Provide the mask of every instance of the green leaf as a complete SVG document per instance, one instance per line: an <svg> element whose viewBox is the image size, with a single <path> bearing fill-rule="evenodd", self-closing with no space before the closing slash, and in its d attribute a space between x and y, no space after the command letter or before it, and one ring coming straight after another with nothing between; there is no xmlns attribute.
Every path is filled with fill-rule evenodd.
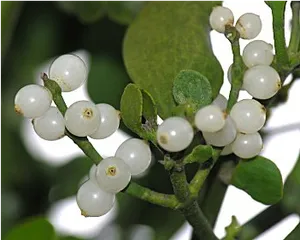
<svg viewBox="0 0 300 240"><path fill-rule="evenodd" d="M172 115L172 109L176 106L172 93L173 82L177 74L184 69L190 69L200 72L207 77L211 84L213 97L216 97L223 82L223 72L221 66L213 54L210 44L209 37L209 25L208 21L210 10L217 3L213 2L149 2L143 9L129 28L125 37L124 42L123 54L126 67L131 79L140 87L148 91L156 101L159 115L164 118Z"/></svg>
<svg viewBox="0 0 300 240"><path fill-rule="evenodd" d="M147 91L143 90L142 89L143 103L143 116L149 121L155 121L156 123L157 117L157 108L154 100L152 96Z"/></svg>
<svg viewBox="0 0 300 240"><path fill-rule="evenodd" d="M235 216L232 216L232 218L231 222L229 226L225 227L226 232L226 236L225 236L224 240L235 240L236 238L236 237L240 231L240 226Z"/></svg>
<svg viewBox="0 0 300 240"><path fill-rule="evenodd" d="M231 181L232 184L248 193L252 198L262 203L267 204L274 204L282 198L283 194L283 188L282 177L280 172L276 165L270 160L260 156L254 158L249 160L241 160L234 171Z"/></svg>
<svg viewBox="0 0 300 240"><path fill-rule="evenodd" d="M112 20L118 23L123 25L127 25L131 23L142 8L145 4L147 2L139 1L108 1L106 4L106 8L108 17Z"/></svg>
<svg viewBox="0 0 300 240"><path fill-rule="evenodd" d="M142 115L143 97L141 92L139 88L134 84L128 84L124 91L124 92L121 98L121 117L125 125L134 132L138 134L142 131L141 126L142 128Z"/></svg>
<svg viewBox="0 0 300 240"><path fill-rule="evenodd" d="M107 103L111 105L117 109L120 109L120 100L124 89L129 82L130 81L123 66L116 60L112 56L106 55L92 55L91 65L87 82L88 92L91 98L95 103L99 103L103 102Z"/></svg>
<svg viewBox="0 0 300 240"><path fill-rule="evenodd" d="M35 218L27 219L27 221L23 223L18 225L11 230L4 239L7 240L22 240L26 239L35 240L54 240L56 239L56 235L53 227L46 219L46 218L41 217L37 217Z"/></svg>
<svg viewBox="0 0 300 240"><path fill-rule="evenodd" d="M212 157L214 151L212 147L208 145L197 145L190 154L185 157L183 161L184 163L185 164L197 162L198 163L202 163L208 160Z"/></svg>
<svg viewBox="0 0 300 240"><path fill-rule="evenodd" d="M284 188L284 196L282 202L286 209L287 209L291 212L296 212L300 215L300 207L299 203L300 195L300 154L295 165L292 171L286 180Z"/></svg>
<svg viewBox="0 0 300 240"><path fill-rule="evenodd" d="M154 115L156 111L154 103L152 97L144 91L140 90L135 84L129 84L125 89L121 99L121 117L125 125L131 130L143 138L150 141L155 142L155 131L157 126L156 123L156 118L153 119ZM144 124L142 122L142 118L143 114L148 121Z"/></svg>
<svg viewBox="0 0 300 240"><path fill-rule="evenodd" d="M175 101L179 104L191 104L194 112L196 112L198 109L211 103L212 99L212 90L209 82L206 77L202 75L198 72L191 70L182 70L176 77L174 81L173 90L173 94Z"/></svg>

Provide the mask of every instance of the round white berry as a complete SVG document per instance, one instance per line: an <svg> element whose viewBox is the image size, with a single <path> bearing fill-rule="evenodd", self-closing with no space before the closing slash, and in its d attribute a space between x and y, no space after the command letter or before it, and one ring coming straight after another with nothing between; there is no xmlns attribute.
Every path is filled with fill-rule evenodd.
<svg viewBox="0 0 300 240"><path fill-rule="evenodd" d="M272 45L265 42L265 41L260 40L256 40L247 44L243 51L243 61L248 68L258 65L269 65L272 63L274 56L272 50L273 49Z"/></svg>
<svg viewBox="0 0 300 240"><path fill-rule="evenodd" d="M262 139L259 133L257 131L256 133L246 134L239 133L236 138L232 145L232 149L234 154L241 158L245 158L245 159L254 157L260 153L263 147L263 144Z"/></svg>
<svg viewBox="0 0 300 240"><path fill-rule="evenodd" d="M260 66L255 66L247 70L244 75L243 82L243 86L247 92L257 99L266 99L270 98L276 94L281 87L281 82L280 77L276 70L269 66L259 65Z"/></svg>
<svg viewBox="0 0 300 240"><path fill-rule="evenodd" d="M45 114L40 117L33 120L33 126L35 131L37 135L43 139L51 141L60 139L61 138L65 135L65 125L64 118L57 108L55 107L50 107L50 108Z"/></svg>
<svg viewBox="0 0 300 240"><path fill-rule="evenodd" d="M222 149L222 150L220 154L222 156L228 155L232 153L233 152L232 149L232 143L227 145Z"/></svg>
<svg viewBox="0 0 300 240"><path fill-rule="evenodd" d="M219 94L216 98L212 103L212 104L217 106L223 111L225 111L227 106L227 99L221 94Z"/></svg>
<svg viewBox="0 0 300 240"><path fill-rule="evenodd" d="M14 107L16 112L28 118L34 118L42 116L50 107L52 100L52 95L50 91L46 88L40 85L32 84L25 86L18 91L15 97L14 103L15 103Z"/></svg>
<svg viewBox="0 0 300 240"><path fill-rule="evenodd" d="M239 33L241 38L246 39L252 39L256 37L261 31L262 27L262 23L260 18L258 15L251 13L245 13L247 14L243 14L238 20L236 24L236 28Z"/></svg>
<svg viewBox="0 0 300 240"><path fill-rule="evenodd" d="M225 123L225 118L224 114L221 109L217 106L213 105L208 105L198 110L195 116L195 124L197 128L201 131L212 132L216 132L220 130L224 127Z"/></svg>
<svg viewBox="0 0 300 240"><path fill-rule="evenodd" d="M214 8L210 15L209 20L211 28L221 33L224 33L225 31L225 26L228 25L232 25L234 21L234 17L232 11L226 7L218 6Z"/></svg>
<svg viewBox="0 0 300 240"><path fill-rule="evenodd" d="M157 140L159 145L164 149L170 152L178 152L183 150L189 146L193 139L194 135L193 129L191 125L188 121L183 118L179 117L171 117L167 119L162 123L162 124L158 126L157 133Z"/></svg>
<svg viewBox="0 0 300 240"><path fill-rule="evenodd" d="M74 135L81 137L87 136L92 134L96 131L100 124L100 114L98 109L94 103L87 101L79 101L74 103L67 109L67 110L65 114L65 124L68 131Z"/></svg>
<svg viewBox="0 0 300 240"><path fill-rule="evenodd" d="M86 81L87 77L87 68L85 64L81 58L76 55L72 54L67 54L60 56L54 60L50 67L49 72L49 78L57 82L61 88L63 92L69 92L74 90L78 88Z"/></svg>
<svg viewBox="0 0 300 240"><path fill-rule="evenodd" d="M150 166L151 160L151 151L149 145L144 141L136 138L132 138L127 140L120 145L116 152L115 156L122 159L129 166L132 175L137 175L143 172Z"/></svg>
<svg viewBox="0 0 300 240"><path fill-rule="evenodd" d="M111 105L102 103L103 104L97 104L96 106L98 109L100 113L100 124L98 128L94 133L90 135L91 138L98 139L102 139L107 137L113 134L119 127L120 122L119 111L118 111L113 107Z"/></svg>
<svg viewBox="0 0 300 240"><path fill-rule="evenodd" d="M114 204L115 199L115 195L114 194L103 191L98 185L93 182L89 180L88 180L80 187L77 193L77 203L79 207L81 210L81 214L86 217L98 217L104 215L109 212L112 208Z"/></svg>
<svg viewBox="0 0 300 240"><path fill-rule="evenodd" d="M203 136L206 142L211 145L219 147L222 147L227 145L234 141L235 138L237 133L236 127L234 122L229 115L228 117L227 115L226 121L224 126L220 131L212 133L210 132L203 132Z"/></svg>
<svg viewBox="0 0 300 240"><path fill-rule="evenodd" d="M129 183L131 179L131 174L129 166L120 158L116 157L111 157L104 159L97 165L96 176L96 177L99 187L108 192L115 193L122 191Z"/></svg>
<svg viewBox="0 0 300 240"><path fill-rule="evenodd" d="M97 165L95 164L94 163L90 169L89 173L88 177L89 175L89 180L90 180L95 183L98 184L97 180L96 179L96 175Z"/></svg>
<svg viewBox="0 0 300 240"><path fill-rule="evenodd" d="M264 106L257 101L253 99L244 99L235 104L234 105L231 110L230 115L231 117L234 121L236 125L238 131L242 133L253 133L258 131L262 128L265 123L266 119L266 110Z"/></svg>

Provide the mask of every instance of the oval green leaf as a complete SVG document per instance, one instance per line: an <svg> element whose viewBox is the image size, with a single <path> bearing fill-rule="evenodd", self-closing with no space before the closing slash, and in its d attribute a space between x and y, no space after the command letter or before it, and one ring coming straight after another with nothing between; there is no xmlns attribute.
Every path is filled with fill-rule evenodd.
<svg viewBox="0 0 300 240"><path fill-rule="evenodd" d="M190 70L182 70L176 77L173 84L173 94L175 101L179 104L191 104L194 112L196 112L200 108L209 104L212 102L212 90L209 82L205 76L196 71Z"/></svg>
<svg viewBox="0 0 300 240"><path fill-rule="evenodd" d="M241 160L234 171L231 181L231 184L238 188L243 190L249 194L252 198L264 204L268 204L268 205L277 203L282 198L283 194L283 186L281 173L277 167L273 162L268 159L261 156L258 156L254 158L246 161L245 160Z"/></svg>
<svg viewBox="0 0 300 240"><path fill-rule="evenodd" d="M22 240L26 239L35 240L54 240L56 239L56 235L53 227L45 218L39 217L35 217L37 218L32 218L27 220L27 221L16 226L10 231L4 239L7 240Z"/></svg>
<svg viewBox="0 0 300 240"><path fill-rule="evenodd" d="M143 97L141 92L139 88L134 84L128 84L126 88L125 87L124 92L121 98L121 117L124 123L129 129L138 134L140 134L142 125L142 115Z"/></svg>
<svg viewBox="0 0 300 240"><path fill-rule="evenodd" d="M210 44L209 37L209 25L208 20L211 9L217 3L213 2L149 2L143 9L131 25L128 30L124 40L123 56L127 70L132 80L140 87L148 91L156 101L159 115L164 118L172 115L172 109L176 106L172 93L173 82L177 74L184 69L190 69L200 72L207 77L211 84L213 97L216 97L223 82L223 72L221 66L213 54Z"/></svg>
<svg viewBox="0 0 300 240"><path fill-rule="evenodd" d="M142 90L143 102L143 115L147 121L156 122L157 118L157 109L156 104L153 98L150 94L150 93L144 90Z"/></svg>

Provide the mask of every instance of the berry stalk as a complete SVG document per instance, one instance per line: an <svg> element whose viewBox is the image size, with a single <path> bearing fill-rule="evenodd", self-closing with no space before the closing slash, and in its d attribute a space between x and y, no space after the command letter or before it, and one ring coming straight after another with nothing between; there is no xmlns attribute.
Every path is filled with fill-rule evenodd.
<svg viewBox="0 0 300 240"><path fill-rule="evenodd" d="M124 191L130 195L149 202L155 204L165 207L170 207L168 208L176 209L180 207L180 203L174 195L169 195L156 192L149 189L131 181ZM65 132L68 137L73 140L73 141L96 165L103 159L86 137L79 137L75 136L67 130ZM54 81L48 78L47 74L43 73L41 77L44 82L45 87L49 89L53 96L53 100L60 112L64 115L67 109L67 106L61 94L61 89L58 84Z"/></svg>

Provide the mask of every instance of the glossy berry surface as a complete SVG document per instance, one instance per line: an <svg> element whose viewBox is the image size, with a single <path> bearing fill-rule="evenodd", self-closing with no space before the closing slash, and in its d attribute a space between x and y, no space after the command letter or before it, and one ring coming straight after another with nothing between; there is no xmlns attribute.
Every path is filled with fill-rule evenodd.
<svg viewBox="0 0 300 240"><path fill-rule="evenodd" d="M85 64L82 59L78 56L73 54L66 54L60 56L54 60L50 67L49 72L49 78L57 82L61 88L63 92L69 92L74 90L78 88L86 81L88 72L87 73L87 68Z"/></svg>
<svg viewBox="0 0 300 240"><path fill-rule="evenodd" d="M42 116L50 107L52 100L52 95L48 89L40 85L35 84L31 84L25 86L19 90L15 96L14 103L15 103L14 107L16 112L21 115L28 118L36 118Z"/></svg>
<svg viewBox="0 0 300 240"><path fill-rule="evenodd" d="M258 15L251 13L245 13L247 14L243 14L238 20L236 24L236 28L239 33L240 33L240 37L244 39L252 39L256 37L261 31L262 27L262 23L260 18Z"/></svg>
<svg viewBox="0 0 300 240"><path fill-rule="evenodd" d="M65 135L65 125L64 118L57 108L55 107L50 107L48 111L43 115L41 117L33 119L33 126L35 131L37 135L43 139L51 141L60 139L61 138Z"/></svg>
<svg viewBox="0 0 300 240"><path fill-rule="evenodd" d="M224 127L225 123L225 118L224 114L221 109L217 106L213 105L208 105L198 110L195 116L195 124L197 128L201 131L212 132L216 132L220 130Z"/></svg>
<svg viewBox="0 0 300 240"><path fill-rule="evenodd" d="M161 147L167 151L172 152L178 152L183 150L189 146L193 139L194 135L193 129L191 125L186 119L179 117L170 117L165 120L162 124L158 126L157 133L157 139L158 143Z"/></svg>
<svg viewBox="0 0 300 240"><path fill-rule="evenodd" d="M225 26L228 25L232 25L234 21L234 17L232 11L229 9L225 7L219 6L215 7L214 7L212 12L211 13L209 18L210 26L215 30L218 32L223 33L225 32Z"/></svg>
<svg viewBox="0 0 300 240"><path fill-rule="evenodd" d="M137 175L142 173L150 166L151 160L151 151L149 146L145 141L135 138L131 138L122 143L117 150L115 156L122 159L129 167L132 175Z"/></svg>

